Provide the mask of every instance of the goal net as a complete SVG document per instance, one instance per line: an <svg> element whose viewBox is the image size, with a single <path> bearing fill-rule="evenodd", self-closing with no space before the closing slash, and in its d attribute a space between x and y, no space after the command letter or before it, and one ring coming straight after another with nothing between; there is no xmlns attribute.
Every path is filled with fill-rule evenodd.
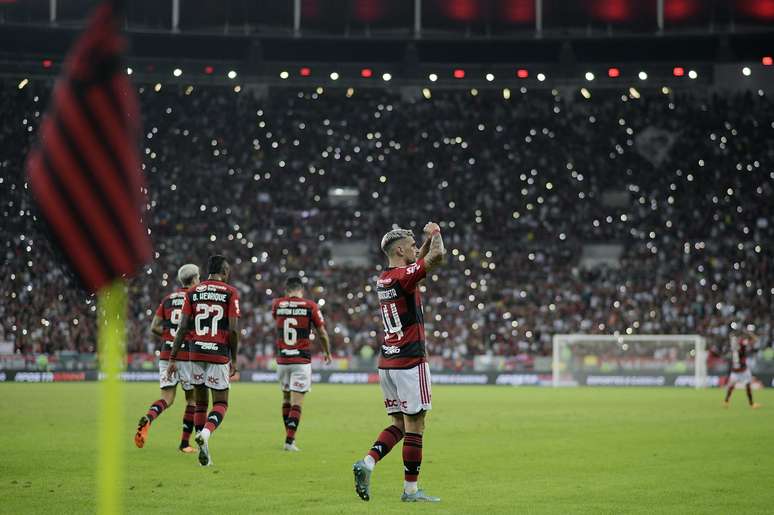
<svg viewBox="0 0 774 515"><path fill-rule="evenodd" d="M707 356L705 339L698 335L615 335L555 334L553 338L553 357L552 366L553 386L691 386L700 388L707 386Z"/></svg>

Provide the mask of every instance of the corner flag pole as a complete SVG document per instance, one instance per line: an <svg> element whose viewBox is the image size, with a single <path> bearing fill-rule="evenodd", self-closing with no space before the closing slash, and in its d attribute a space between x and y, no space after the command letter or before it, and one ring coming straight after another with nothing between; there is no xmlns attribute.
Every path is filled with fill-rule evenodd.
<svg viewBox="0 0 774 515"><path fill-rule="evenodd" d="M99 400L98 467L97 485L98 495L98 514L114 514L122 512L123 460L123 446L121 441L124 395L121 376L124 367L127 295L124 279L117 279L99 290L98 294L98 353L100 360L100 373L101 379Z"/></svg>

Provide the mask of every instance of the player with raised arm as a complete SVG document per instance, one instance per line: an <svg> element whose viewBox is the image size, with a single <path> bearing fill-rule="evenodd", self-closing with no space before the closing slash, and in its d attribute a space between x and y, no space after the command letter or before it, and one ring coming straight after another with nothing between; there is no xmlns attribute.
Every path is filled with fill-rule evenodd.
<svg viewBox="0 0 774 515"><path fill-rule="evenodd" d="M186 397L186 407L183 418L183 426L179 450L185 453L191 453L195 450L189 445L189 439L193 430L195 405L192 386L185 382L180 381L177 376L167 377L168 361L173 342L182 314L182 308L186 291L199 283L199 267L193 264L185 264L178 270L177 277L180 288L164 297L156 311L150 327L151 333L161 338L162 344L159 359L159 374L161 393L161 397L151 405L146 414L140 418L134 439L135 445L139 448L144 447L151 424L163 411L172 406L176 396L176 386L180 382ZM188 357L187 347L183 345L177 358L187 363ZM179 366L185 366L184 362Z"/></svg>
<svg viewBox="0 0 774 515"><path fill-rule="evenodd" d="M275 321L277 334L276 343L276 358L278 367L278 377L283 393L282 415L286 432L284 451L298 451L295 441L295 435L299 427L303 402L306 393L311 390L312 371L311 366L311 345L310 334L313 327L321 343L325 363L331 363L329 338L319 306L314 301L304 298L303 282L297 277L289 277L286 281L285 296L275 299L272 304L272 315Z"/></svg>
<svg viewBox="0 0 774 515"><path fill-rule="evenodd" d="M230 275L230 266L222 255L212 255L208 262L208 278L186 292L180 324L169 359L168 376L184 371L189 376L182 378L194 386L196 403L195 425L197 430L195 440L199 448L199 461L202 466L212 465L208 444L210 437L222 422L227 411L230 383L229 378L235 376L239 332L238 321L240 314L238 291L228 283ZM176 361L184 341L188 344L190 367L178 369ZM212 395L213 404L211 412L204 417L208 400L208 390Z"/></svg>
<svg viewBox="0 0 774 515"><path fill-rule="evenodd" d="M444 262L445 250L439 225L430 221L424 228L426 238L421 248L417 249L412 230L394 229L383 236L380 247L388 259L388 268L379 276L376 289L385 332L378 363L380 383L387 412L393 423L381 432L365 457L353 465L356 494L365 501L370 500L370 478L375 465L403 438L404 490L400 500L407 502L439 502L440 498L428 495L418 488L418 478L421 464L425 413L431 409L431 381L425 346L425 332L419 284L429 272Z"/></svg>
<svg viewBox="0 0 774 515"><path fill-rule="evenodd" d="M744 331L738 338L731 338L731 357L730 370L724 402L724 407L729 407L730 403L730 399L736 384L741 383L745 385L749 406L753 409L759 409L761 405L753 401L751 385L752 379L752 375L747 363L747 357L748 353L753 347L757 337L751 332Z"/></svg>

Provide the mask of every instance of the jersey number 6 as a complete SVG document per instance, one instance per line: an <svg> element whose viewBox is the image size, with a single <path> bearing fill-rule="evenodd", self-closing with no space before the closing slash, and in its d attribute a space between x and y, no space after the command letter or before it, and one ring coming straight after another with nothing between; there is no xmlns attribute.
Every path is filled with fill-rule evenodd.
<svg viewBox="0 0 774 515"><path fill-rule="evenodd" d="M295 318L285 318L283 325L284 341L286 345L291 346L295 346L297 342L298 336L295 326L297 326L298 322Z"/></svg>

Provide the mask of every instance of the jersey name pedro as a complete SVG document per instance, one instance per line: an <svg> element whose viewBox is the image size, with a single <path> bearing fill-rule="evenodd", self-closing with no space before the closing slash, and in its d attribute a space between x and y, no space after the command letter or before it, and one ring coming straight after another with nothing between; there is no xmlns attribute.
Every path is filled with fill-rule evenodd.
<svg viewBox="0 0 774 515"><path fill-rule="evenodd" d="M314 301L298 297L281 297L272 302L272 315L275 321L276 333L276 359L278 364L305 364L311 362L311 345L310 334L313 327L320 329L324 327L324 319L319 307Z"/></svg>
<svg viewBox="0 0 774 515"><path fill-rule="evenodd" d="M379 300L381 316L384 327L384 336L380 351L378 365L379 369L401 369L412 368L426 361L425 333L422 304L418 284L426 275L425 259L420 259L415 263L403 267L389 268L379 276L376 289Z"/></svg>
<svg viewBox="0 0 774 515"><path fill-rule="evenodd" d="M190 317L190 324L185 338L189 348L189 359L193 361L202 361L220 364L228 363L231 358L229 344L230 318L239 318L240 314L238 291L232 286L219 281L206 280L186 292L182 313Z"/></svg>
<svg viewBox="0 0 774 515"><path fill-rule="evenodd" d="M182 309L185 297L186 289L180 288L164 297L154 314L162 321L162 345L159 358L162 360L168 360L182 315ZM184 340L177 355L177 360L189 360L188 347Z"/></svg>

